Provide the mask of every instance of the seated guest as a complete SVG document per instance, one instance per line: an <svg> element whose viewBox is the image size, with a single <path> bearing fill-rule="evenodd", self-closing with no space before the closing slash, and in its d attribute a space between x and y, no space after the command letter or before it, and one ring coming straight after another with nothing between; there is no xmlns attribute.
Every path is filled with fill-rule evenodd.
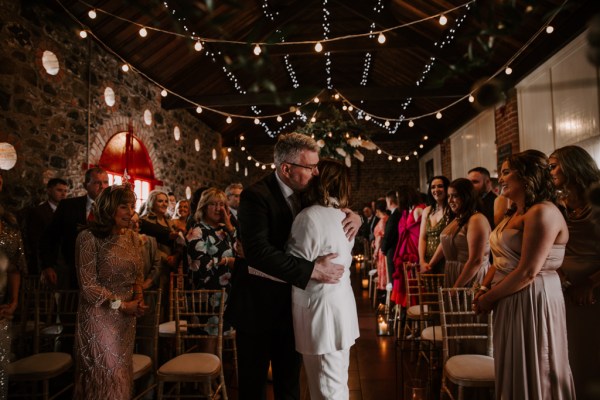
<svg viewBox="0 0 600 400"><path fill-rule="evenodd" d="M427 202L429 205L423 212L420 229L418 249L419 253L419 263L423 272L438 273L442 273L444 269L443 259L433 266L428 264L439 245L440 241L440 235L447 225L451 217L447 202L447 192L450 181L444 176L435 176L430 179L427 194Z"/></svg>
<svg viewBox="0 0 600 400"><path fill-rule="evenodd" d="M225 192L215 188L209 188L202 193L197 210L194 216L195 223L187 233L187 250L189 271L192 275L192 281L195 289L220 289L224 287L229 292L231 285L230 280L235 261L234 251L233 247L236 240L236 232L231 222Z"/></svg>
<svg viewBox="0 0 600 400"><path fill-rule="evenodd" d="M600 393L600 345L598 339L600 335L600 298L600 232L594 229L596 225L592 218L592 207L586 192L589 187L600 184L600 171L594 159L583 148L576 146L566 146L556 150L549 156L550 173L555 187L560 190L562 204L566 209L566 219L569 235L563 263L559 270L562 280L565 296L566 316L569 352L569 358L578 399L595 399Z"/></svg>
<svg viewBox="0 0 600 400"><path fill-rule="evenodd" d="M491 229L487 219L482 213L478 211L479 197L471 182L463 177L453 181L448 188L448 204L455 217L442 232L440 236L440 245L430 261L430 265L438 262L442 256L442 251L445 259L446 284L450 287L466 287L481 283L489 268L489 237Z"/></svg>
<svg viewBox="0 0 600 400"><path fill-rule="evenodd" d="M523 152L511 156L502 163L500 179L504 194L513 204L507 216L492 233L490 240L495 262L486 276L473 303L473 309L477 312L487 313L494 309L494 323L493 330L496 399L575 399L574 385L569 365L565 308L560 279L556 271L562 264L569 235L567 224L555 203L556 197L546 156L537 152Z"/></svg>

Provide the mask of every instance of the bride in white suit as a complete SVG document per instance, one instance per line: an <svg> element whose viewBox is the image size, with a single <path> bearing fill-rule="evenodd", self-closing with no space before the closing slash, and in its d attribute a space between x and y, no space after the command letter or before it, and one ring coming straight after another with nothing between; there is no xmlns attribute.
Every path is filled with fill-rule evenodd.
<svg viewBox="0 0 600 400"><path fill-rule="evenodd" d="M331 260L347 267L338 284L326 284L311 280L304 290L292 287L292 309L296 350L302 354L311 399L349 399L348 381L349 351L359 334L357 311L350 280L351 252L354 240L349 241L344 233L341 221L347 216L341 209L348 207L350 187L349 170L340 162L333 160L323 160L318 164L319 176L313 179L306 196L310 205L298 214L294 221L287 249L290 254L309 260L332 253L337 253L337 258Z"/></svg>

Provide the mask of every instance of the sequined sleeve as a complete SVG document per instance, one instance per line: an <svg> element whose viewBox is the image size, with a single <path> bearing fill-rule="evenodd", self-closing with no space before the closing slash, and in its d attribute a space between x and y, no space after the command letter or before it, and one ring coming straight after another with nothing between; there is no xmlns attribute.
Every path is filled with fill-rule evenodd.
<svg viewBox="0 0 600 400"><path fill-rule="evenodd" d="M10 239L12 246L12 250L9 256L10 262L8 268L8 272L12 273L19 272L23 274L27 274L27 264L25 259L24 248L22 238L19 230L11 228L10 231Z"/></svg>
<svg viewBox="0 0 600 400"><path fill-rule="evenodd" d="M81 295L86 302L99 306L107 300L116 298L114 294L103 286L98 283L97 267L100 245L99 240L89 230L85 230L78 235L76 243L76 266L79 282Z"/></svg>

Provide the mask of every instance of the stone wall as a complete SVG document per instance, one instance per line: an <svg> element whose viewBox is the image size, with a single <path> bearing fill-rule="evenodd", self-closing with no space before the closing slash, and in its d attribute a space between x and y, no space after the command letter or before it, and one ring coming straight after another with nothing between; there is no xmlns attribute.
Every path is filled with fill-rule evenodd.
<svg viewBox="0 0 600 400"><path fill-rule="evenodd" d="M145 144L153 163L156 179L163 181L165 189L174 190L179 197L183 197L186 186L216 185L222 187L233 181L247 181L242 172L235 173L233 158L243 156L235 151L230 154L232 161L230 168L224 167L225 150L221 146L221 137L185 110L167 111L161 108L161 89L133 71L123 72L120 67L121 62L91 39L80 39L76 30L64 16L56 14L42 2L13 1L0 3L0 52L2 59L0 66L0 142L10 142L17 150L18 160L14 168L4 172L5 196L17 207L35 204L43 199L45 183L52 177L62 177L70 183L72 195L83 193L83 171L89 166L97 163L107 141L115 134L126 130L129 123L133 125L134 133ZM48 49L58 57L60 71L55 75L48 75L42 63L42 55ZM104 100L104 90L108 85L115 91L115 104L110 108ZM145 110L149 110L152 116L151 126L145 123L143 116ZM181 139L176 141L172 133L175 126L181 129ZM198 153L193 145L196 138L201 142L201 148ZM212 159L212 148L217 150L217 160Z"/></svg>

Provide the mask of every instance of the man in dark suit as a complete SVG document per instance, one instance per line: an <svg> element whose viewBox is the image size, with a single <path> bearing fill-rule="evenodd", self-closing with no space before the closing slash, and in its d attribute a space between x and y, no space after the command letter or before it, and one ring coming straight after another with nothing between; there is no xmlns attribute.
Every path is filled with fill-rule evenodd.
<svg viewBox="0 0 600 400"><path fill-rule="evenodd" d="M495 228L494 217L494 203L497 196L493 191L491 179L489 171L483 167L477 167L468 171L468 179L472 182L475 189L480 195L482 206L481 212L486 216L492 230Z"/></svg>
<svg viewBox="0 0 600 400"><path fill-rule="evenodd" d="M331 254L320 257L315 260L305 260L285 254L285 245L290 233L294 217L301 209L297 194L305 190L313 177L318 175L318 147L313 139L301 134L293 133L280 136L274 152L276 171L242 192L238 216L244 253L249 267L236 269L225 318L236 328L237 334L239 381L239 399L265 399L267 374L270 362L272 367L275 399L299 399L299 375L301 360L300 355L295 350L291 306L291 285L304 289L311 278L326 283L337 283L343 273L344 267L330 261L338 255ZM349 211L343 222L347 236L353 239L360 226L360 216Z"/></svg>
<svg viewBox="0 0 600 400"><path fill-rule="evenodd" d="M397 209L398 207L398 201L396 192L392 190L386 194L386 202L387 208L390 212L390 215L386 223L383 237L380 246L382 253L385 254L388 268L388 282L393 282L394 265L393 258L399 238L398 227L401 216Z"/></svg>
<svg viewBox="0 0 600 400"><path fill-rule="evenodd" d="M44 202L33 208L28 212L25 222L24 237L28 266L28 272L31 274L39 274L41 266L39 256L39 248L42 237L45 231L50 224L54 213L59 203L67 197L68 189L68 183L64 180L60 178L51 178L46 185L48 199Z"/></svg>
<svg viewBox="0 0 600 400"><path fill-rule="evenodd" d="M103 189L108 187L108 175L103 169L97 167L86 170L84 184L87 194L82 196L61 200L54 214L51 222L42 239L40 247L42 267L42 279L51 285L69 289L78 289L77 277L75 266L75 242L80 228L86 225L94 201ZM63 263L59 262L59 253Z"/></svg>

